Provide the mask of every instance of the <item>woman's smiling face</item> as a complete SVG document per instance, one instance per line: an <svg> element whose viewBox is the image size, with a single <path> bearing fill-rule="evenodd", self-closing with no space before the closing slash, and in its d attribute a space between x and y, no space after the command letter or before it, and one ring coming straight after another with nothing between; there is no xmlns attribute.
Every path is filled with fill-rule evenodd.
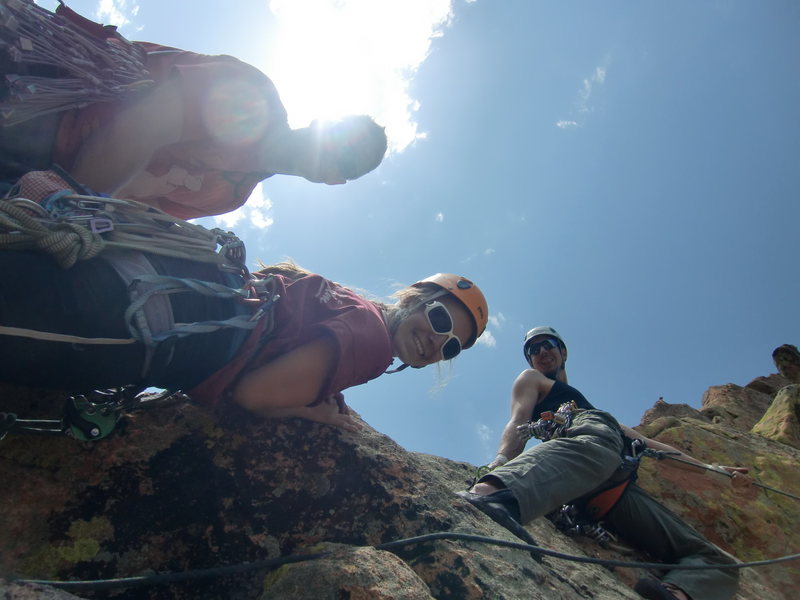
<svg viewBox="0 0 800 600"><path fill-rule="evenodd" d="M413 367L423 367L442 360L442 347L449 339L449 335L436 333L432 328L429 320L425 313L424 303L401 321L392 338L393 352L401 361ZM453 322L453 333L463 345L473 334L472 318L466 308L457 300L449 296L444 296L437 299L447 310Z"/></svg>

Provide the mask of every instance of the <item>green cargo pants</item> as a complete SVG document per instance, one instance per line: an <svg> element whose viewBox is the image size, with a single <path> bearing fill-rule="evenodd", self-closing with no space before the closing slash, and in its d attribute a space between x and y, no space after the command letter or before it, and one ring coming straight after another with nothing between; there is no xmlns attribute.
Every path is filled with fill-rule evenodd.
<svg viewBox="0 0 800 600"><path fill-rule="evenodd" d="M578 413L564 437L534 445L506 464L495 469L482 480L498 479L511 491L518 502L523 524L547 514L601 486L619 467L623 450L623 437L617 421L609 414L602 411L592 410ZM653 559L669 563L710 565L734 563L735 559L711 543L636 485L630 484L615 508L605 517L604 523L624 540L651 555ZM662 579L678 586L696 600L728 600L734 596L738 584L739 570L703 570L695 571L673 570Z"/></svg>

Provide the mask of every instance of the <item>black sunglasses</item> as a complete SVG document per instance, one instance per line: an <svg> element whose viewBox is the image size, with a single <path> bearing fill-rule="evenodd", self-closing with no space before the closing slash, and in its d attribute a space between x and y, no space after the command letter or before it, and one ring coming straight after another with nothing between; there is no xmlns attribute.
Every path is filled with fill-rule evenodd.
<svg viewBox="0 0 800 600"><path fill-rule="evenodd" d="M557 340L553 338L547 338L547 339L537 342L530 344L526 349L526 356L530 357L538 355L540 351L552 349L556 348L560 345Z"/></svg>
<svg viewBox="0 0 800 600"><path fill-rule="evenodd" d="M441 350L442 360L450 360L454 358L461 352L462 346L458 337L453 334L454 323L452 318L446 307L441 303L435 300L426 303L425 308L425 315L433 331L438 334L447 335L448 337L441 346Z"/></svg>

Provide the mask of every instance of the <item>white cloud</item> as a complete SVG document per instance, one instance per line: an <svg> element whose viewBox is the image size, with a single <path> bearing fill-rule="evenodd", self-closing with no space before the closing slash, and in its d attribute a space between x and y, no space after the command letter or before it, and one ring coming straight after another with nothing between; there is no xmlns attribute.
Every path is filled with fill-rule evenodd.
<svg viewBox="0 0 800 600"><path fill-rule="evenodd" d="M486 462L489 463L495 456L494 451L495 445L497 442L494 431L488 426L484 424L478 424L476 428L476 436Z"/></svg>
<svg viewBox="0 0 800 600"><path fill-rule="evenodd" d="M292 127L305 127L313 118L332 118L348 114L368 113L386 128L391 151L401 151L416 140L424 137L414 118L420 103L410 96L409 85L428 53L433 39L440 37L452 18L451 0L271 0L270 8L277 20L277 36L271 50L271 67L264 70L275 82L288 111Z"/></svg>
<svg viewBox="0 0 800 600"><path fill-rule="evenodd" d="M482 345L487 347L492 348L496 347L497 343L496 339L493 335L491 331L487 329L476 341L476 345Z"/></svg>
<svg viewBox="0 0 800 600"><path fill-rule="evenodd" d="M229 229L234 227L238 223L242 221L251 225L259 229L267 229L273 224L272 209L273 204L266 194L263 187L263 182L260 182L256 187L248 200L246 204L231 212L221 215L214 216L213 219L218 226Z"/></svg>
<svg viewBox="0 0 800 600"><path fill-rule="evenodd" d="M484 255L489 256L489 255L493 255L495 252L496 251L492 248L488 248L484 251Z"/></svg>
<svg viewBox="0 0 800 600"><path fill-rule="evenodd" d="M130 23L129 16L137 16L140 7L138 3L131 3L126 0L99 0L97 6L95 13L95 18L102 23L122 27Z"/></svg>
<svg viewBox="0 0 800 600"><path fill-rule="evenodd" d="M583 79L582 84L577 93L577 99L574 104L574 108L573 113L577 113L578 117L567 119L560 119L554 124L561 129L571 129L579 127L583 124L582 120L585 115L594 111L594 106L592 103L592 98L597 86L604 84L606 79L607 67L601 65L596 67L590 76Z"/></svg>
<svg viewBox="0 0 800 600"><path fill-rule="evenodd" d="M606 72L606 68L597 66L595 73L594 79L597 83L601 83L601 84L605 82Z"/></svg>
<svg viewBox="0 0 800 600"><path fill-rule="evenodd" d="M442 212L438 212L434 220L438 223L442 223L444 219L444 216Z"/></svg>
<svg viewBox="0 0 800 600"><path fill-rule="evenodd" d="M582 88L579 92L578 111L581 112L592 112L594 109L589 103L591 99L593 89L596 84L604 84L606 73L606 69L601 67L597 67L591 77L584 79Z"/></svg>
<svg viewBox="0 0 800 600"><path fill-rule="evenodd" d="M496 312L498 313L492 314L489 318L489 323L494 327L500 329L506 320L505 316L500 312Z"/></svg>
<svg viewBox="0 0 800 600"><path fill-rule="evenodd" d="M479 424L476 432L479 440L483 445L493 440L494 435L491 428L484 424Z"/></svg>

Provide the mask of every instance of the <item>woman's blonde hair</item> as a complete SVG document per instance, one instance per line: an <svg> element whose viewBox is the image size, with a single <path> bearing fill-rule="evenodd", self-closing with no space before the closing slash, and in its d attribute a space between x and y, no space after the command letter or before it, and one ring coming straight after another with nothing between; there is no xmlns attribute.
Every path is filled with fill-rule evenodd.
<svg viewBox="0 0 800 600"><path fill-rule="evenodd" d="M253 274L263 279L269 275L280 275L291 280L296 280L308 275L312 275L313 273L298 265L290 259L270 265L266 265L260 261L258 262L260 269Z"/></svg>
<svg viewBox="0 0 800 600"><path fill-rule="evenodd" d="M415 308L436 296L443 295L441 287L435 284L425 282L405 287L393 293L390 297L397 300L397 308ZM267 265L259 261L259 270L254 273L256 276L265 277L271 274L278 275L294 280L313 274L312 272L300 266L290 258L274 264ZM391 305L378 300L369 299L383 308ZM364 295L360 292L355 292Z"/></svg>
<svg viewBox="0 0 800 600"><path fill-rule="evenodd" d="M402 288L390 296L397 299L397 305L402 308L413 309L433 298L441 296L443 291L441 287L435 284L427 282L423 282L415 285Z"/></svg>
<svg viewBox="0 0 800 600"><path fill-rule="evenodd" d="M366 298L378 307L386 317L389 331L391 336L401 322L412 312L427 301L447 294L440 286L427 282L421 282L414 285L405 287L393 293L390 297L397 300L396 304L391 304L370 298ZM290 259L269 265L259 262L260 269L253 274L261 278L271 275L279 275L294 281L314 273L300 266ZM365 298L365 294L356 290L351 290Z"/></svg>
<svg viewBox="0 0 800 600"><path fill-rule="evenodd" d="M448 294L441 287L435 284L427 282L423 282L400 289L390 296L397 299L397 303L393 305L388 305L381 303L375 303L383 308L386 315L390 336L393 335L400 323L422 305L434 298L443 296Z"/></svg>

